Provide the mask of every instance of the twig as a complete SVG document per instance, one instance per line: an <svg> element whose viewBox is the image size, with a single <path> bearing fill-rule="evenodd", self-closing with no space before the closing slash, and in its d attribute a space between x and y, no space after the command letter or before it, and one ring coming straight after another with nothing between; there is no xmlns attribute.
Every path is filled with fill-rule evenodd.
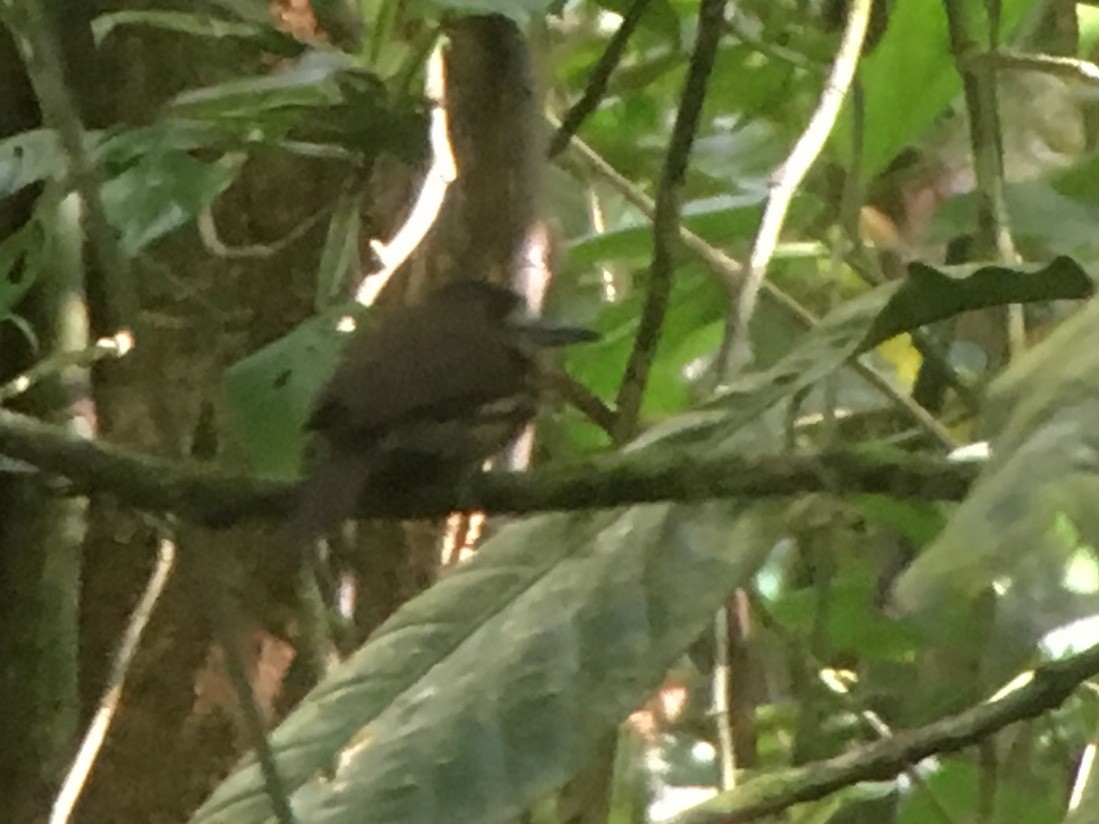
<svg viewBox="0 0 1099 824"><path fill-rule="evenodd" d="M680 220L680 193L685 177L688 158L696 135L708 82L724 27L726 0L701 0L696 41L658 187L653 224L653 251L646 296L633 346L616 400L617 418L614 433L615 442L621 443L629 439L636 430L641 405L670 297L675 249L678 240Z"/></svg>
<svg viewBox="0 0 1099 824"><path fill-rule="evenodd" d="M228 601L229 596L220 580L208 590L203 590L209 613L208 619L213 626L215 637L222 650L225 666L238 698L244 730L258 760L268 798L276 821L280 824L296 824L296 818L291 807L286 784L281 778L275 756L266 732L264 719L243 660L241 622Z"/></svg>
<svg viewBox="0 0 1099 824"><path fill-rule="evenodd" d="M391 277L418 247L438 219L448 187L457 179L459 172L450 143L446 97L446 79L444 55L445 41L440 39L429 58L425 75L425 96L433 103L429 132L432 160L417 198L405 222L387 242L372 240L370 246L381 268L364 276L356 294L356 301L363 305L371 305Z"/></svg>
<svg viewBox="0 0 1099 824"><path fill-rule="evenodd" d="M622 59L627 44L649 5L650 0L633 0L622 19L621 24L613 35L595 67L591 70L586 87L581 97L567 112L552 139L548 151L548 157L553 158L566 148L584 120L595 110L604 95L611 75Z"/></svg>
<svg viewBox="0 0 1099 824"><path fill-rule="evenodd" d="M1068 57L1036 53L1023 53L1000 47L990 51L972 54L965 57L964 67L984 68L991 67L1014 70L1037 71L1063 76L1082 81L1091 85L1099 85L1099 66L1090 61Z"/></svg>
<svg viewBox="0 0 1099 824"><path fill-rule="evenodd" d="M55 34L48 21L41 0L0 0L0 17L13 32L36 93L46 123L57 132L68 163L68 175L83 201L86 227L98 265L89 271L86 284L92 334L98 336L112 336L126 329L136 314L137 302L133 287L130 264L109 221L101 196L101 177L87 149L86 136L75 102L64 80L64 70Z"/></svg>
<svg viewBox="0 0 1099 824"><path fill-rule="evenodd" d="M130 330L121 330L111 337L101 338L84 350L59 352L43 359L30 368L4 384L0 385L0 403L8 401L28 391L35 384L53 377L70 368L85 368L103 359L123 357L131 351L134 343Z"/></svg>
<svg viewBox="0 0 1099 824"><path fill-rule="evenodd" d="M968 6L955 0L943 0L947 18L951 49L957 69L963 80L964 96L968 117L978 200L977 256L993 258L1007 264L1017 263L1018 257L1011 234L1005 194L1002 139L996 89L995 64L971 64L969 57L979 52L980 47L974 31L975 21ZM1017 357L1025 348L1025 325L1021 306L1012 305L1008 313L1008 341L1010 354ZM990 23L992 48L997 47L998 27L994 18Z"/></svg>
<svg viewBox="0 0 1099 824"><path fill-rule="evenodd" d="M878 454L845 452L759 458L652 448L518 473L496 472L475 476L466 485L419 489L413 494L368 499L359 514L364 517L432 517L456 511L482 510L493 513L529 513L554 510L582 510L670 500L686 502L731 498L791 497L809 492L878 492L909 500L961 500L980 468L975 464L957 464L943 458L903 453ZM0 454L69 479L81 493L108 494L134 508L173 513L212 527L226 527L249 518L281 518L296 500L297 484L220 471L193 460L170 460L91 440L31 418L0 410Z"/></svg>
<svg viewBox="0 0 1099 824"><path fill-rule="evenodd" d="M672 824L722 824L729 821L747 822L787 809L795 804L815 800L862 781L889 780L924 758L970 746L1013 723L1035 717L1060 705L1085 681L1099 674L1099 645L1084 652L1044 666L1036 670L1024 686L965 711L917 729L846 752L840 756L769 774L743 783L734 791L722 794L672 820Z"/></svg>
<svg viewBox="0 0 1099 824"><path fill-rule="evenodd" d="M544 375L549 387L584 415L593 423L611 436L616 420L615 412L600 398L562 369L556 368L549 371Z"/></svg>
<svg viewBox="0 0 1099 824"><path fill-rule="evenodd" d="M200 240L206 250L216 257L227 259L267 259L279 253L306 234L331 210L331 206L323 207L302 221L284 236L269 244L252 244L244 246L227 246L220 238L211 207L208 205L201 210L196 221Z"/></svg>
<svg viewBox="0 0 1099 824"><path fill-rule="evenodd" d="M651 221L655 217L656 203L631 181L619 172L582 140L573 137L564 164L578 174L585 171L598 177ZM741 281L743 265L727 255L681 224L678 229L679 239L685 248L701 260L723 288L730 290ZM793 298L776 289L774 293L767 289L767 294L795 314L803 313L808 314Z"/></svg>
<svg viewBox="0 0 1099 824"><path fill-rule="evenodd" d="M127 624L109 674L105 691L51 809L49 824L65 824L69 820L104 741L114 716L121 701L123 685L141 639L156 603L170 576L175 562L176 546L169 538L162 538L159 543L157 563L143 593Z"/></svg>
<svg viewBox="0 0 1099 824"><path fill-rule="evenodd" d="M736 783L736 760L732 734L729 694L729 682L731 671L729 659L730 643L729 624L730 618L728 601L720 607L715 615L714 626L715 659L712 677L712 700L711 711L716 727L717 738L719 745L721 790L726 791L733 789Z"/></svg>
<svg viewBox="0 0 1099 824"><path fill-rule="evenodd" d="M835 60L816 109L787 159L776 173L757 235L750 254L744 283L735 309L737 321L733 339L728 348L729 365L739 369L749 363L751 359L750 323L761 287L766 277L768 266L776 248L789 206L797 189L819 154L834 126L844 99L853 79L869 19L871 0L852 0L843 37Z"/></svg>

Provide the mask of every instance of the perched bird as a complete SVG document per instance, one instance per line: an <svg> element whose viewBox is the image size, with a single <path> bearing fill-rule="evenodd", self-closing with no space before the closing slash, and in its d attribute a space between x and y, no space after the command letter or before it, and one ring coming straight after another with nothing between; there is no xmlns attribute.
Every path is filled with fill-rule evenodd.
<svg viewBox="0 0 1099 824"><path fill-rule="evenodd" d="M535 414L538 401L538 349L597 338L590 330L556 324L528 315L521 297L509 289L479 281L455 281L434 291L422 303L388 312L350 339L338 367L319 396L305 427L314 433L314 450L290 525L296 538L307 542L330 531L353 514L366 488L373 486L381 490L455 477L476 467L505 446Z"/></svg>

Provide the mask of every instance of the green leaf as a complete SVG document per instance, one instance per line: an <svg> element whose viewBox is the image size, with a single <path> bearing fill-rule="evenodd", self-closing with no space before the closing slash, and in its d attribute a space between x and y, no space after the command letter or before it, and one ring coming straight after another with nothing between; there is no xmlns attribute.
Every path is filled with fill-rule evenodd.
<svg viewBox="0 0 1099 824"><path fill-rule="evenodd" d="M132 256L153 242L180 227L191 223L206 206L232 184L244 158L227 158L215 164L203 163L182 152L170 151L145 156L138 163L107 182L102 188L103 201L109 217L121 234L121 244L125 253Z"/></svg>
<svg viewBox="0 0 1099 824"><path fill-rule="evenodd" d="M733 195L723 195L687 203L683 210L683 224L688 228L714 242L720 244L731 239L748 236L758 225L766 196L765 192L751 191ZM643 263L652 258L652 226L646 221L575 239L568 246L570 268L581 270L591 268L601 263L614 262Z"/></svg>
<svg viewBox="0 0 1099 824"><path fill-rule="evenodd" d="M720 291L711 279L696 271L680 272L676 277L659 347L653 363L649 390L646 395L643 410L646 415L661 415L680 411L689 404L691 380L684 370L695 359L711 354L720 342L721 334L720 321L725 305ZM614 398L631 351L644 294L636 293L625 300L604 309L595 325L602 336L600 341L567 351L564 356L571 375L604 399Z"/></svg>
<svg viewBox="0 0 1099 824"><path fill-rule="evenodd" d="M591 515L549 515L512 523L487 542L474 559L401 608L362 648L310 694L270 738L282 779L293 793L293 805L301 823L362 821L363 813L388 824L422 824L427 821L507 822L574 774L594 746L652 691L733 588L749 579L770 546L749 519L725 504L696 507L648 506ZM265 821L271 812L259 770L252 763L228 778L196 814L193 824L242 824Z"/></svg>
<svg viewBox="0 0 1099 824"><path fill-rule="evenodd" d="M986 425L993 432L992 457L965 502L959 506L940 537L922 554L900 580L897 592L900 604L911 610L927 609L950 597L971 598L994 581L1014 580L1016 586L1057 592L1066 563L1081 546L1099 547L1099 517L1094 503L1099 497L1099 380L1099 302L1093 301L1009 367L993 386L987 406Z"/></svg>
<svg viewBox="0 0 1099 824"><path fill-rule="evenodd" d="M121 10L100 15L92 23L92 31L97 47L113 31L120 26L141 26L161 29L189 35L216 38L237 38L255 40L264 45L282 45L282 52L294 47L289 53L300 52L303 47L291 38L268 24L258 24L253 22L224 20L208 13L196 14L173 11L139 10Z"/></svg>
<svg viewBox="0 0 1099 824"><path fill-rule="evenodd" d="M230 427L235 439L243 448L251 465L258 473L270 476L291 478L297 476L304 444L303 427L317 393L334 369L348 336L337 329L338 312L309 319L286 335L234 364L227 372L226 383Z"/></svg>
<svg viewBox="0 0 1099 824"><path fill-rule="evenodd" d="M56 134L51 129L38 129L17 134L0 142L0 197L5 197L41 180L60 175L65 168L66 161Z"/></svg>
<svg viewBox="0 0 1099 824"><path fill-rule="evenodd" d="M895 0L889 7L889 24L885 34L871 54L861 61L859 72L865 103L865 129L862 158L862 174L868 178L874 177L906 146L913 144L926 132L961 90L961 82L950 53L947 24L943 5L925 0ZM1032 5L1032 0L1004 0L1001 4L1001 38L1005 41ZM845 163L850 156L850 116L841 116L833 138ZM979 31L978 36L987 44L986 31Z"/></svg>
<svg viewBox="0 0 1099 824"><path fill-rule="evenodd" d="M878 523L893 528L903 535L917 547L923 547L940 534L945 523L945 519L938 505L932 503L901 500L883 495L863 495L854 500L856 505L868 521Z"/></svg>

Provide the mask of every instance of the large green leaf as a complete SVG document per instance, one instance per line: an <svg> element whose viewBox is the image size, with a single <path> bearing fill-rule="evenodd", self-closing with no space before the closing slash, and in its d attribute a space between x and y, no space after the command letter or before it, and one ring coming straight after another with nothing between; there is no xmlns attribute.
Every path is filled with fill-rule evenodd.
<svg viewBox="0 0 1099 824"><path fill-rule="evenodd" d="M987 405L987 424L994 434L992 459L965 502L958 509L940 537L917 560L899 581L897 593L902 606L914 609L930 607L948 596L971 597L995 581L1013 580L1025 587L1036 586L1047 590L1059 583L1066 562L1081 548L1099 546L1099 524L1095 502L1099 497L1099 316L1099 302L1094 301L1008 369L994 386Z"/></svg>
<svg viewBox="0 0 1099 824"><path fill-rule="evenodd" d="M303 426L309 414L313 399L334 368L348 336L337 330L337 312L311 318L286 335L234 364L227 372L226 383L230 427L237 441L243 448L252 467L259 473L276 477L293 477L297 474L304 444Z"/></svg>
<svg viewBox="0 0 1099 824"><path fill-rule="evenodd" d="M590 515L549 515L513 523L485 544L476 558L400 609L363 648L316 688L270 738L283 781L293 790L293 806L301 824L320 822L374 822L418 824L429 821L507 822L571 776L596 744L647 696L733 588L750 578L769 548L751 517L739 517L728 504L691 507L656 505ZM194 824L243 824L268 820L270 811L259 770L253 763L230 777L195 815Z"/></svg>

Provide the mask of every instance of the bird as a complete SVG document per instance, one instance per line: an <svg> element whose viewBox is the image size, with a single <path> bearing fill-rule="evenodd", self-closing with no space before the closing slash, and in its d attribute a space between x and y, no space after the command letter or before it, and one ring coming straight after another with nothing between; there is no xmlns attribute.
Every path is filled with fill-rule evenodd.
<svg viewBox="0 0 1099 824"><path fill-rule="evenodd" d="M422 302L383 313L349 340L333 373L318 395L305 425L313 446L289 526L295 539L304 543L323 537L353 515L367 489L373 486L379 493L462 477L505 447L535 415L539 401L540 349L598 339L591 329L554 323L527 313L525 301L513 289L477 280L455 280L430 292Z"/></svg>

